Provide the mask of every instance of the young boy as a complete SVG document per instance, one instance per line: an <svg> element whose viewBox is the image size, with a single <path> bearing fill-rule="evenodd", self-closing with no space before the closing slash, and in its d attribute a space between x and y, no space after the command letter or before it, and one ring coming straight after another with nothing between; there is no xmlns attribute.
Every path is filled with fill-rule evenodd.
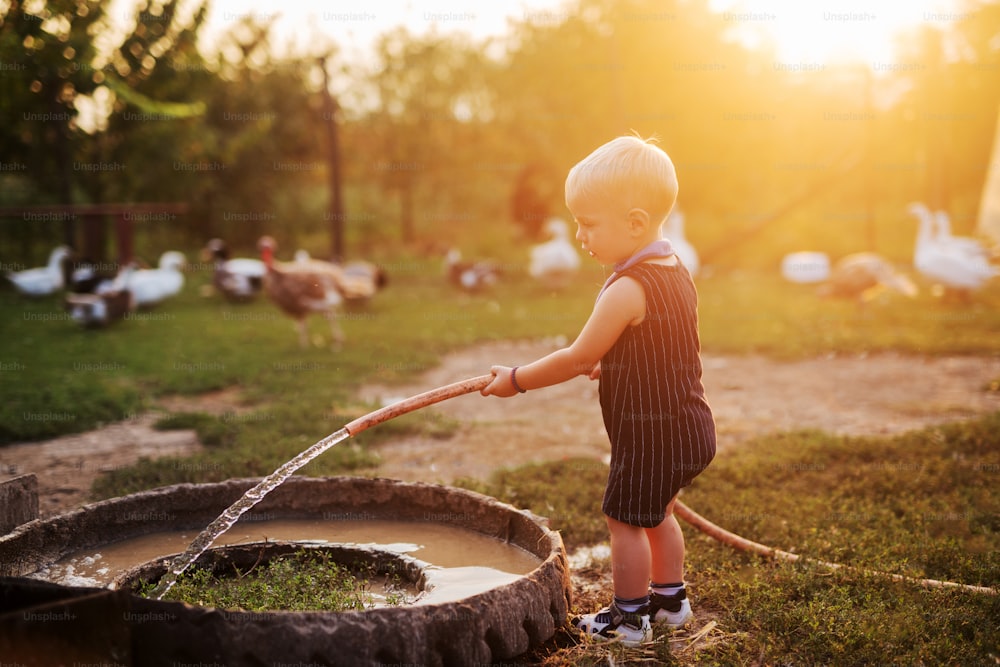
<svg viewBox="0 0 1000 667"><path fill-rule="evenodd" d="M674 253L668 239L660 239L660 228L675 203L678 187L674 167L668 155L650 141L624 135L600 147L570 170L565 185L566 202L578 226L576 238L597 262L615 267L601 291L592 313L574 343L521 367L492 366L493 380L480 393L503 397L567 381L581 373L599 381L600 406L611 445L610 470L602 507L609 528L614 596L611 604L597 612L574 618L573 625L597 639L620 637L627 646L651 639L651 620L664 622L673 629L685 625L691 614L683 580L684 538L673 512L676 494L705 468L715 455L715 423L702 386L696 286Z"/></svg>

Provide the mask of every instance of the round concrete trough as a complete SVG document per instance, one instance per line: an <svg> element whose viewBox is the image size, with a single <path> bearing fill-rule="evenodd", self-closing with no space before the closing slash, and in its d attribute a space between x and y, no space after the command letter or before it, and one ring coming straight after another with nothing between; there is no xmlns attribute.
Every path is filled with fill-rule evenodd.
<svg viewBox="0 0 1000 667"><path fill-rule="evenodd" d="M173 665L190 663L260 665L291 664L342 665L482 665L515 657L552 637L567 618L571 591L565 551L559 534L548 529L541 518L480 494L445 486L353 477L311 478L294 476L268 495L252 512L275 519L350 519L436 522L493 537L529 552L541 561L536 569L507 583L457 601L372 609L358 612L238 612L142 598L122 589L75 588L24 578L64 557L129 538L168 531L202 529L259 480L232 480L215 484L177 485L99 502L65 514L25 524L0 539L0 641L0 655L27 664L38 664L34 656L42 652L46 661L112 660L125 664ZM161 571L163 565L149 564L141 572ZM420 566L406 562L410 572L418 572Z"/></svg>

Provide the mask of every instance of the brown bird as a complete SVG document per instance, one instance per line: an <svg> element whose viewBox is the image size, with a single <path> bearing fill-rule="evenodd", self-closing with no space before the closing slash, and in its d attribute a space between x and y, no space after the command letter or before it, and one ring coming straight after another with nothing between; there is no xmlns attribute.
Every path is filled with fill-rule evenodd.
<svg viewBox="0 0 1000 667"><path fill-rule="evenodd" d="M491 260L463 261L461 253L457 248L453 248L448 251L445 260L445 274L449 282L469 292L476 292L493 287L499 281L502 274L502 269L498 263Z"/></svg>
<svg viewBox="0 0 1000 667"><path fill-rule="evenodd" d="M125 265L112 281L98 285L94 292L69 292L64 298L64 307L74 321L86 328L102 328L122 319L136 310L134 295L126 286L130 275L134 270L133 265Z"/></svg>
<svg viewBox="0 0 1000 667"><path fill-rule="evenodd" d="M330 324L334 344L338 345L344 341L344 335L337 320L337 314L344 301L344 272L338 267L329 263L312 260L305 262L279 262L274 259L274 252L277 247L276 241L271 236L263 236L258 242L262 260L267 268L264 284L264 290L269 299L294 320L298 331L301 347L308 347L306 320L310 313L322 314Z"/></svg>
<svg viewBox="0 0 1000 667"><path fill-rule="evenodd" d="M345 263L342 267L345 281L345 299L350 303L367 303L374 295L388 284L388 275L381 266L362 260L354 260Z"/></svg>
<svg viewBox="0 0 1000 667"><path fill-rule="evenodd" d="M886 259L875 253L862 252L844 256L833 266L829 281L819 287L819 293L824 296L856 298L863 303L870 302L886 289L891 289L913 298L918 292L916 285L906 276L898 272Z"/></svg>
<svg viewBox="0 0 1000 667"><path fill-rule="evenodd" d="M388 276L381 266L362 260L353 260L342 264L313 259L306 250L300 249L295 252L295 262L300 265L307 266L315 266L324 269L332 266L340 269L342 278L339 284L342 295L348 304L359 305L365 304L380 290L388 284Z"/></svg>

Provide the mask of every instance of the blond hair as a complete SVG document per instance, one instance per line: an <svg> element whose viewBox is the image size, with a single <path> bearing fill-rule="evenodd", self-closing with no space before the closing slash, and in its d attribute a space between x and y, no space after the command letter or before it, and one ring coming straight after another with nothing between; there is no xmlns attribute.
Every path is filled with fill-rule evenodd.
<svg viewBox="0 0 1000 667"><path fill-rule="evenodd" d="M567 202L578 198L607 197L619 199L627 211L637 207L645 210L656 224L662 223L669 214L676 200L678 189L678 183L674 166L668 155L655 144L656 138L643 139L635 134L616 138L599 147L578 163L570 170L565 183L565 197Z"/></svg>

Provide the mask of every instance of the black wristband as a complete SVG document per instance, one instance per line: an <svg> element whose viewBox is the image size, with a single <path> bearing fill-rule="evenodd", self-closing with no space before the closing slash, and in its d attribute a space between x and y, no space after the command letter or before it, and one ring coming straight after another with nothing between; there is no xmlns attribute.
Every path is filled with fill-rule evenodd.
<svg viewBox="0 0 1000 667"><path fill-rule="evenodd" d="M521 388L516 379L516 371L519 367L516 366L511 369L510 378L511 383L516 390L520 393L526 393L525 389Z"/></svg>

